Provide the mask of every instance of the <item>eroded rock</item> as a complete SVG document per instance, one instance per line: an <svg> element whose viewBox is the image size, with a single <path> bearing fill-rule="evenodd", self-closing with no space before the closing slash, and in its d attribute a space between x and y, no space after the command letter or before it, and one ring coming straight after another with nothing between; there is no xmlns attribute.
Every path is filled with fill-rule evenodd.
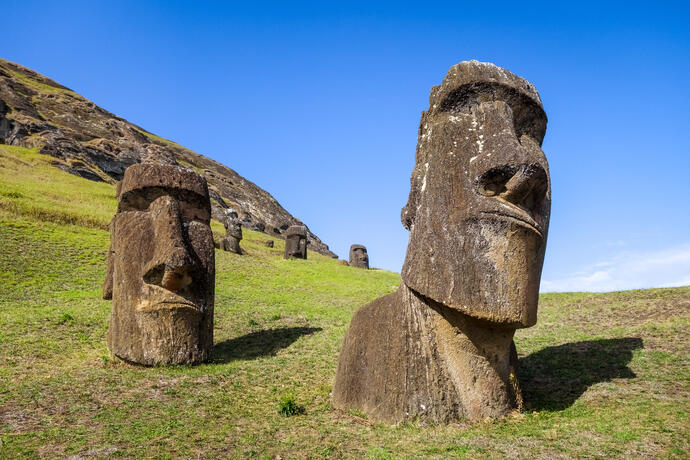
<svg viewBox="0 0 690 460"><path fill-rule="evenodd" d="M141 163L128 168L118 186L118 209L110 225L110 246L103 297L113 301L110 323L107 338L108 347L113 354L127 361L146 365L199 363L210 357L213 343L214 285L215 275L213 237L210 226L210 204L206 180L193 171L172 165Z"/></svg>
<svg viewBox="0 0 690 460"><path fill-rule="evenodd" d="M356 312L344 341L332 396L334 407L362 409L371 419L393 422L416 417L435 422L503 416L522 405L515 369L517 357L512 339L516 329L534 325L537 318L537 300L550 211L550 185L547 161L541 148L547 121L537 90L527 81L492 64L469 61L452 67L440 86L432 87L429 109L422 113L409 199L400 216L410 235L400 288L394 293L376 300Z"/></svg>

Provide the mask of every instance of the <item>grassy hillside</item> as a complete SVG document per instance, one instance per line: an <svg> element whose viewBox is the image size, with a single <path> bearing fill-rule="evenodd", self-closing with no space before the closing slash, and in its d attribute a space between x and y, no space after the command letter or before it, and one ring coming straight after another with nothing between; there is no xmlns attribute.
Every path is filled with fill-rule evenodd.
<svg viewBox="0 0 690 460"><path fill-rule="evenodd" d="M690 455L689 422L690 288L660 289L602 294L542 294L538 326L517 333L516 342L521 359L521 379L529 409L503 420L438 427L416 423L388 426L372 423L359 413L334 411L328 403L341 340L353 312L361 305L396 288L400 275L379 270L364 271L338 265L336 261L310 252L309 261L282 260L283 241L276 238L273 250L262 245L268 235L246 231L242 244L247 256L217 252L215 351L211 362L196 367L146 368L126 364L110 357L105 342L110 303L100 298L108 241L107 224L115 209L113 186L83 180L49 166L50 159L30 150L0 146L0 458L88 456L231 458L330 458L639 457L686 458ZM303 407L304 413L289 417L279 414L281 399Z"/></svg>

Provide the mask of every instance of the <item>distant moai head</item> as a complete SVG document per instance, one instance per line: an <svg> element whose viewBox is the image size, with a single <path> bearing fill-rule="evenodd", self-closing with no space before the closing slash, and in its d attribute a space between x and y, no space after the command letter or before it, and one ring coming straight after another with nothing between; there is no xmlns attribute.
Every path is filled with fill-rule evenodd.
<svg viewBox="0 0 690 460"><path fill-rule="evenodd" d="M243 238L242 233L242 226L236 211L231 209L226 212L227 217L224 221L224 225L226 230L226 235L234 238L240 240Z"/></svg>
<svg viewBox="0 0 690 460"><path fill-rule="evenodd" d="M294 258L307 259L307 231L305 226L301 225L293 225L288 228L285 233L285 248L284 257L285 259Z"/></svg>
<svg viewBox="0 0 690 460"><path fill-rule="evenodd" d="M349 260L349 265L358 268L369 269L369 259L366 247L362 245L354 244L350 247Z"/></svg>
<svg viewBox="0 0 690 460"><path fill-rule="evenodd" d="M103 297L113 301L108 338L108 346L112 353L128 361L147 365L195 363L209 358L213 343L214 282L215 277L213 236L209 225L211 214L209 195L205 179L194 172L178 166L143 163L130 166L118 186L118 209L110 225L110 245L106 278L103 288Z"/></svg>
<svg viewBox="0 0 690 460"><path fill-rule="evenodd" d="M547 161L541 147L547 121L538 92L528 81L492 64L469 61L453 66L441 84L431 89L429 109L422 114L408 204L403 208L401 220L411 234L401 277L407 286L425 296L472 317L509 327L527 327L536 323L538 293L550 212L550 184Z"/></svg>

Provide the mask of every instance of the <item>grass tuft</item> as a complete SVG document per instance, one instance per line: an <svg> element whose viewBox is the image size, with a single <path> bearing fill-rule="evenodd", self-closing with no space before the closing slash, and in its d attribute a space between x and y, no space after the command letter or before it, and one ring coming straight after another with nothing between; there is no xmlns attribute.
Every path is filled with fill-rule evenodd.
<svg viewBox="0 0 690 460"><path fill-rule="evenodd" d="M295 400L295 396L292 394L282 395L279 401L279 406L278 413L283 416L287 417L304 414L306 411L304 406L298 404Z"/></svg>

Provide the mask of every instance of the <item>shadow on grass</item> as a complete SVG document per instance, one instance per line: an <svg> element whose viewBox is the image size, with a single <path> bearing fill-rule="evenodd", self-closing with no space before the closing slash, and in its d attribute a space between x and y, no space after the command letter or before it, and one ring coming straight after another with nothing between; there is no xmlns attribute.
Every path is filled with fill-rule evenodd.
<svg viewBox="0 0 690 460"><path fill-rule="evenodd" d="M633 378L637 376L626 366L632 358L633 350L644 347L642 339L635 337L607 339L570 343L557 346L548 347L519 360L518 373L525 403L527 409L540 410L562 410L572 405L591 385L617 378Z"/></svg>
<svg viewBox="0 0 690 460"><path fill-rule="evenodd" d="M264 356L275 354L278 350L288 347L300 337L304 335L309 335L322 330L322 328L306 327L286 327L284 328L270 329L253 332L243 336L221 342L215 345L211 361L213 363L226 363L235 360L249 360Z"/></svg>

